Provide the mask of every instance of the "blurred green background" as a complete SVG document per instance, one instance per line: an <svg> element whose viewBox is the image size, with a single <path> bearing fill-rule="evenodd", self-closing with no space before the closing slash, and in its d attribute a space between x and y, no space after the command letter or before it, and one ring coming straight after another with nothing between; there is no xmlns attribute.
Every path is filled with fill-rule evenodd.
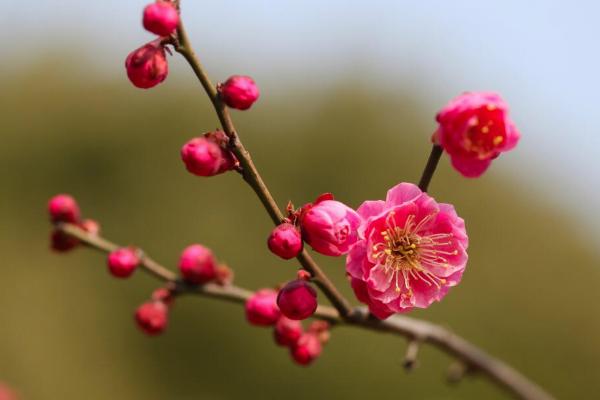
<svg viewBox="0 0 600 400"><path fill-rule="evenodd" d="M250 189L233 173L205 180L187 174L179 158L179 148L187 139L218 126L207 100L188 69L151 91L136 90L122 77L103 77L87 64L56 56L37 60L26 67L2 70L2 145L0 149L0 202L2 263L0 267L0 379L15 387L25 399L280 399L335 398L502 399L506 395L482 378L467 379L455 387L445 384L444 373L451 360L430 346L422 350L419 368L409 375L400 367L406 344L402 338L345 328L336 329L321 358L309 369L294 365L284 350L274 345L270 330L248 326L239 306L193 297L180 298L172 311L168 333L155 339L143 336L132 323L132 312L158 284L142 272L125 281L110 278L102 254L81 248L62 256L48 250L47 198L61 191L76 196L85 216L100 220L105 236L121 244L138 244L166 266L175 266L181 248L196 241L210 247L235 270L237 284L251 289L274 285L293 276L296 265L273 258L264 245L271 223ZM492 172L477 180L465 180L452 170L445 156L431 186L431 194L440 201L453 203L466 221L471 240L469 265L462 283L442 302L410 315L445 325L508 362L560 398L594 398L600 391L598 360L600 356L600 302L598 260L575 222L540 197L538 189L517 183L513 177ZM325 90L298 87L264 95L250 112L233 113L243 139L281 207L290 199L299 205L328 190L355 208L365 199L383 198L387 189L400 181L416 181L428 155L433 111L424 107L415 87L407 85L384 97L355 81L350 89L342 76ZM316 257L348 296L352 296L344 277L344 259ZM521 156L518 150L499 159L496 163L510 163ZM183 61L175 57L171 63L181 66Z"/></svg>

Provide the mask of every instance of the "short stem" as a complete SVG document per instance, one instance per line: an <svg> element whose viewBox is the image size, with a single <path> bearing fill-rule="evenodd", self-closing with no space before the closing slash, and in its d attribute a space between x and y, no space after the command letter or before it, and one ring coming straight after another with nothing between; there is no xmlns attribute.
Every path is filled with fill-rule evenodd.
<svg viewBox="0 0 600 400"><path fill-rule="evenodd" d="M428 160L418 185L421 190L425 192L427 191L430 183L442 154L443 150L440 145L434 144L432 147Z"/></svg>

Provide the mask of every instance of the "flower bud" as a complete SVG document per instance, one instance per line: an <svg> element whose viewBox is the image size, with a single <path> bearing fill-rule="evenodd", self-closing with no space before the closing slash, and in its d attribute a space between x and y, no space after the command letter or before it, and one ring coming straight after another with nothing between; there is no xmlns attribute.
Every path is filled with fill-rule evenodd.
<svg viewBox="0 0 600 400"><path fill-rule="evenodd" d="M136 250L132 248L120 248L108 254L107 263L109 271L114 277L122 278L126 278L132 275L136 268L140 262L140 260Z"/></svg>
<svg viewBox="0 0 600 400"><path fill-rule="evenodd" d="M234 277L234 272L231 268L224 264L221 264L216 267L216 273L215 280L218 285L224 286L231 285L233 281Z"/></svg>
<svg viewBox="0 0 600 400"><path fill-rule="evenodd" d="M227 106L235 109L244 110L248 109L259 97L259 90L252 78L245 76L236 76L238 75L230 77L225 83L219 85L219 92L221 97Z"/></svg>
<svg viewBox="0 0 600 400"><path fill-rule="evenodd" d="M156 302L161 302L168 306L171 306L174 300L174 294L170 289L163 287L155 290L152 294L152 300Z"/></svg>
<svg viewBox="0 0 600 400"><path fill-rule="evenodd" d="M316 334L308 332L302 335L298 340L295 346L290 349L290 353L294 361L299 365L306 366L312 363L315 359L319 357L322 352L322 345Z"/></svg>
<svg viewBox="0 0 600 400"><path fill-rule="evenodd" d="M296 257L302 250L303 244L300 233L296 227L289 223L283 223L274 228L269 237L267 243L271 252L284 259L290 259Z"/></svg>
<svg viewBox="0 0 600 400"><path fill-rule="evenodd" d="M14 391L9 387L1 382L0 383L0 400L18 400L19 397L15 391Z"/></svg>
<svg viewBox="0 0 600 400"><path fill-rule="evenodd" d="M237 161L234 156L226 147L228 140L224 132L220 131L206 133L204 136L192 139L185 144L181 150L181 157L188 171L194 175L207 177L217 175L232 169L237 165Z"/></svg>
<svg viewBox="0 0 600 400"><path fill-rule="evenodd" d="M165 50L159 39L155 40L135 50L129 54L126 60L125 65L128 77L135 87L147 89L155 86L164 81L168 74L168 63L166 57Z"/></svg>
<svg viewBox="0 0 600 400"><path fill-rule="evenodd" d="M97 235L99 234L101 229L100 224L96 221L92 219L85 219L80 223L80 227L87 232L93 235Z"/></svg>
<svg viewBox="0 0 600 400"><path fill-rule="evenodd" d="M317 305L317 294L315 290L310 284L305 281L299 280L295 280L286 284L279 292L277 298L277 304L283 315L294 320L302 320L308 318L316 311Z"/></svg>
<svg viewBox="0 0 600 400"><path fill-rule="evenodd" d="M71 250L77 246L80 243L79 240L57 229L52 231L50 237L51 247L53 251L60 252L66 252Z"/></svg>
<svg viewBox="0 0 600 400"><path fill-rule="evenodd" d="M138 326L142 331L151 336L157 335L161 333L166 329L168 321L168 307L163 302L157 301L143 303L136 311L135 316L135 320Z"/></svg>
<svg viewBox="0 0 600 400"><path fill-rule="evenodd" d="M297 278L298 280L309 281L313 278L312 277L311 273L303 269L301 269L297 271Z"/></svg>
<svg viewBox="0 0 600 400"><path fill-rule="evenodd" d="M520 135L515 126L508 116L508 106L497 93L479 92L467 92L450 101L436 116L439 126L433 138L434 142L442 146L445 151L449 154L453 167L465 177L477 177L484 173L490 165L492 161L502 153L513 149L520 139Z"/></svg>
<svg viewBox="0 0 600 400"><path fill-rule="evenodd" d="M160 36L169 36L174 32L179 22L179 13L173 4L167 1L160 1L160 0L155 3L150 4L145 7L143 14L143 25L146 30Z"/></svg>
<svg viewBox="0 0 600 400"><path fill-rule="evenodd" d="M296 346L295 345L303 332L302 324L299 321L290 319L284 316L281 316L275 325L274 330L274 338L277 344L281 346L288 347Z"/></svg>
<svg viewBox="0 0 600 400"><path fill-rule="evenodd" d="M181 255L179 262L179 266L180 272L184 280L193 284L203 284L215 278L216 274L216 262L212 251L202 245L194 244L185 248Z"/></svg>
<svg viewBox="0 0 600 400"><path fill-rule="evenodd" d="M77 223L80 219L80 210L78 205L74 198L67 194L58 194L50 199L48 203L48 210L52 222L58 222Z"/></svg>
<svg viewBox="0 0 600 400"><path fill-rule="evenodd" d="M305 241L310 244L314 250L322 254L332 256L339 256L348 253L353 245L358 241L358 234L357 230L360 224L360 217L354 210L338 201L332 200L325 200L316 204L307 206L307 211L302 214L301 221L302 233Z"/></svg>
<svg viewBox="0 0 600 400"><path fill-rule="evenodd" d="M246 318L251 324L261 326L269 326L275 324L281 315L276 303L277 294L275 290L271 289L261 289L253 294L246 302L245 307Z"/></svg>

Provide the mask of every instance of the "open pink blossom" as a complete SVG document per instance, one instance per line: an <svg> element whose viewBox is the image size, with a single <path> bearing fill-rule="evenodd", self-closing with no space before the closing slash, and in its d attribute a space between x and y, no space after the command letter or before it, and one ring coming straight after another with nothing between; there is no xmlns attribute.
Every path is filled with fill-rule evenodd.
<svg viewBox="0 0 600 400"><path fill-rule="evenodd" d="M466 265L468 240L463 219L458 217L452 205L439 203L411 183L401 183L388 191L386 201L365 201L357 210L363 221L358 231L360 238L347 257L346 270L350 277L352 287L359 301L368 305L371 312L381 320L394 313L408 311L414 307L425 308L444 297L449 288L459 283Z"/></svg>
<svg viewBox="0 0 600 400"><path fill-rule="evenodd" d="M304 206L301 218L301 227L304 240L316 251L322 254L330 256L339 256L348 253L358 239L357 229L360 223L360 217L353 209L338 201L333 200L333 196L327 194L319 197L315 203Z"/></svg>
<svg viewBox="0 0 600 400"><path fill-rule="evenodd" d="M484 173L490 165L492 161L502 153L514 149L521 136L508 116L508 106L497 93L483 92L467 92L451 100L435 117L440 126L434 136L434 140L441 145L451 158L452 165L465 177L477 177Z"/></svg>

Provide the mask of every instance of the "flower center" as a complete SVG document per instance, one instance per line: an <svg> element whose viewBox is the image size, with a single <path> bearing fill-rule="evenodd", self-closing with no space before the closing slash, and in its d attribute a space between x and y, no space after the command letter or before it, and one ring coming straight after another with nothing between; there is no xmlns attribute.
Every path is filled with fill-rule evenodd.
<svg viewBox="0 0 600 400"><path fill-rule="evenodd" d="M488 105L481 112L478 116L472 117L469 121L468 127L463 138L463 145L466 150L477 154L480 159L486 159L492 157L496 151L495 149L504 142L505 138L503 134L503 123L498 114L499 110L494 106Z"/></svg>
<svg viewBox="0 0 600 400"><path fill-rule="evenodd" d="M401 296L408 298L412 297L411 279L421 281L430 286L434 285L438 288L445 284L446 280L429 271L427 267L441 267L446 269L449 265L446 256L459 254L457 250L447 251L445 247L451 244L452 233L444 233L428 234L422 230L435 216L435 214L428 215L418 223L415 222L415 215L409 215L403 227L398 227L394 218L395 213L391 211L386 218L386 229L380 232L383 240L373 246L372 256L383 266L386 274L392 273L395 285L395 290L399 293L403 292L402 281L406 290Z"/></svg>

